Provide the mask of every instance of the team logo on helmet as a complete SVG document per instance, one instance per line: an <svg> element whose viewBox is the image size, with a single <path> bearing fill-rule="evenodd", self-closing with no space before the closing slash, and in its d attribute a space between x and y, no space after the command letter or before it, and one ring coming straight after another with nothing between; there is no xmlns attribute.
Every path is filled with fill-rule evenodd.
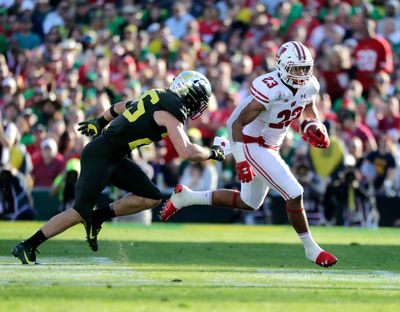
<svg viewBox="0 0 400 312"><path fill-rule="evenodd" d="M281 47L278 51L276 57L278 58L288 49L285 47Z"/></svg>

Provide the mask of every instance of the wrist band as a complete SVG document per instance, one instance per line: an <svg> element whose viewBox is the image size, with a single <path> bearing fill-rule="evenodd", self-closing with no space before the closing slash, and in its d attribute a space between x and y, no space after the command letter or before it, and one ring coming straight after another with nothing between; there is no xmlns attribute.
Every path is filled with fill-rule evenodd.
<svg viewBox="0 0 400 312"><path fill-rule="evenodd" d="M114 106L113 104L110 108L110 114L113 115L111 116L115 118L119 116L119 115L115 110Z"/></svg>
<svg viewBox="0 0 400 312"><path fill-rule="evenodd" d="M99 117L98 116L97 121L98 123L101 128L103 128L110 122L106 120L103 115Z"/></svg>

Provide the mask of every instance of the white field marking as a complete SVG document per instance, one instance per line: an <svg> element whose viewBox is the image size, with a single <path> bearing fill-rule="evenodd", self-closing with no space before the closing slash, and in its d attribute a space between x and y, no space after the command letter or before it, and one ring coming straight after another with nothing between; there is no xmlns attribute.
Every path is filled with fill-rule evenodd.
<svg viewBox="0 0 400 312"><path fill-rule="evenodd" d="M345 282L341 287L355 289L367 289L400 290L400 273L388 271L373 270L368 271L335 270L266 269L250 270L246 272L233 272L229 274L217 270L212 272L203 272L200 276L192 277L190 272L165 269L165 273L155 276L155 272L147 270L143 271L135 268L134 264L119 264L106 257L88 257L70 258L60 257L46 258L42 265L30 266L24 266L19 263L18 259L11 257L0 257L0 285L17 285L21 284L33 286L50 286L54 285L71 286L105 286L110 285L114 287L123 286L159 286L224 287L233 287L237 288L252 287L262 287L266 288L277 287L286 287L289 283L294 287L318 288L326 281L326 287L333 287L332 282ZM171 283L174 278L182 279L182 283Z"/></svg>
<svg viewBox="0 0 400 312"><path fill-rule="evenodd" d="M100 257L93 256L89 257L75 257L71 258L65 257L45 257L43 260L39 259L40 264L53 265L67 265L82 264L86 265L107 264L111 264L115 262L115 261L107 257ZM0 256L0 265L5 264L19 263L18 259L11 255L9 257L5 256Z"/></svg>
<svg viewBox="0 0 400 312"><path fill-rule="evenodd" d="M115 263L113 260L106 257L79 257L75 258L55 257L47 257L40 261L40 265L24 265L20 264L19 260L12 256L8 257L0 256L0 285L17 285L23 283L24 285L41 286L63 285L64 286L105 286L109 285L116 286L155 285L156 281L144 277L144 273L136 271L133 266L120 264Z"/></svg>
<svg viewBox="0 0 400 312"><path fill-rule="evenodd" d="M389 281L396 281L400 283L400 273L394 272L393 271L375 270L356 271L350 270L328 270L330 269L322 270L313 270L307 269L303 270L295 269L281 269L267 270L261 269L256 271L258 273L272 275L283 275L290 274L294 277L298 276L297 277L302 279L306 278L310 278L314 277L318 275L329 275L329 279L339 280L360 279L366 278L367 279L374 279L378 278Z"/></svg>

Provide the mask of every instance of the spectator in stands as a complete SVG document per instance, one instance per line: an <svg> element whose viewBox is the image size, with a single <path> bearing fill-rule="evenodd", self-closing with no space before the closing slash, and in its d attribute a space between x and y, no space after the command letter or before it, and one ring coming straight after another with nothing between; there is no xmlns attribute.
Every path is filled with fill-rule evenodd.
<svg viewBox="0 0 400 312"><path fill-rule="evenodd" d="M395 97L391 96L388 100L386 104L383 108L382 110L382 114L378 117L378 131L381 133L386 133L390 130L393 129L396 131L400 131L400 111L399 100Z"/></svg>
<svg viewBox="0 0 400 312"><path fill-rule="evenodd" d="M330 96L332 101L335 102L337 99L342 98L345 91L349 84L350 77L349 76L349 70L351 66L350 50L344 46L339 44L331 46L327 49L324 56L318 60L321 66L321 73L324 79L324 84L327 92Z"/></svg>
<svg viewBox="0 0 400 312"><path fill-rule="evenodd" d="M12 77L4 77L1 84L1 94L2 96L0 100L0 108L3 108L5 104L6 104L12 100L15 95L17 91L17 85L16 80ZM7 73L8 71L8 67L6 71Z"/></svg>
<svg viewBox="0 0 400 312"><path fill-rule="evenodd" d="M195 163L191 163L185 168L181 177L179 181L180 184L183 184L197 191L205 190L210 189L216 189L218 185L218 176L217 171L214 165L210 163L203 163L197 162Z"/></svg>
<svg viewBox="0 0 400 312"><path fill-rule="evenodd" d="M323 150L315 148L310 148L309 153L311 164L315 172L320 179L326 183L331 179L336 177L339 171L343 167L345 151L343 142L340 138L336 136L336 133L334 125L332 122L325 122L326 127L330 137L331 142L328 148Z"/></svg>
<svg viewBox="0 0 400 312"><path fill-rule="evenodd" d="M326 192L324 201L325 211L325 217L331 224L348 226L355 225L365 226L369 215L373 209L372 209L370 196L365 186L361 182L356 170L354 167L347 167L328 187Z"/></svg>
<svg viewBox="0 0 400 312"><path fill-rule="evenodd" d="M314 49L319 50L324 43L335 44L339 44L343 39L345 34L345 30L343 26L336 23L335 19L335 15L332 13L330 13L324 17L323 24L322 24L314 28L311 34L309 42Z"/></svg>
<svg viewBox="0 0 400 312"><path fill-rule="evenodd" d="M18 172L7 167L0 167L0 220L33 220L36 212L33 210L24 179Z"/></svg>
<svg viewBox="0 0 400 312"><path fill-rule="evenodd" d="M185 162L181 165L184 167L182 175L178 183L192 187L197 191L209 189L216 189L218 185L218 174L215 165L210 161L205 162ZM187 132L189 138L192 143L202 144L202 138L201 133L198 129L194 128L190 128Z"/></svg>
<svg viewBox="0 0 400 312"><path fill-rule="evenodd" d="M378 141L378 150L370 152L367 156L362 166L362 172L367 178L374 187L376 194L385 195L391 195L393 192L395 174L396 164L395 158L396 156L395 151L395 147L390 136L386 134L382 134Z"/></svg>
<svg viewBox="0 0 400 312"><path fill-rule="evenodd" d="M178 39L183 39L185 36L187 32L189 23L194 19L192 15L189 13L187 13L187 10L184 4L178 2L173 5L172 10L172 17L166 20L165 24L167 28L169 28L171 32L172 36Z"/></svg>
<svg viewBox="0 0 400 312"><path fill-rule="evenodd" d="M362 142L359 138L355 137L348 143L347 148L347 152L345 156L344 164L347 166L355 167L359 170L361 167L362 163L364 160L363 147Z"/></svg>
<svg viewBox="0 0 400 312"><path fill-rule="evenodd" d="M32 32L32 23L30 17L23 17L18 23L19 27L19 31L14 34L13 37L16 41L21 49L26 49L31 50L37 47L41 44L41 40L38 34Z"/></svg>
<svg viewBox="0 0 400 312"><path fill-rule="evenodd" d="M210 43L214 36L219 30L221 21L218 18L216 9L212 7L206 7L204 10L203 14L203 18L199 23L199 32L201 36L201 40L206 44Z"/></svg>
<svg viewBox="0 0 400 312"><path fill-rule="evenodd" d="M351 80L347 85L343 93L343 97L339 98L334 101L333 109L336 113L343 109L349 110L356 111L360 105L366 105L366 102L363 96L362 97L363 89L362 84L357 80Z"/></svg>
<svg viewBox="0 0 400 312"><path fill-rule="evenodd" d="M58 154L58 149L57 144L55 140L51 138L47 138L41 142L41 157L34 163L34 167L32 173L33 178L35 187L50 187L57 176L62 172L64 168L64 163L62 154Z"/></svg>
<svg viewBox="0 0 400 312"><path fill-rule="evenodd" d="M364 151L368 153L377 149L377 146L375 138L373 134L369 128L361 123L360 116L354 112L349 110L342 110L339 114L339 119L341 123L341 129L342 137L346 144L350 141L355 137L358 137L363 143Z"/></svg>
<svg viewBox="0 0 400 312"><path fill-rule="evenodd" d="M0 110L0 122L1 120L0 129L0 166L5 166L10 164L11 158L11 151L15 144L19 135L18 130L15 124L11 119L12 116L6 116L5 120L2 120L2 115Z"/></svg>
<svg viewBox="0 0 400 312"><path fill-rule="evenodd" d="M376 75L381 71L383 71L389 74L393 72L393 53L390 45L387 40L376 35L376 24L373 20L365 18L361 23L359 31L360 38L354 52L356 75L356 79L362 83L365 94L368 94L370 89L374 84Z"/></svg>
<svg viewBox="0 0 400 312"><path fill-rule="evenodd" d="M57 196L60 202L60 212L70 208L72 208L75 198L75 189L77 180L79 176L81 167L80 164L80 160L76 158L72 158L67 162L65 166L65 170L59 175L55 178L51 186L50 195Z"/></svg>
<svg viewBox="0 0 400 312"><path fill-rule="evenodd" d="M61 26L64 25L64 19L68 12L68 11L72 9L73 8L69 6L68 2L62 1L58 4L56 11L50 11L52 12L47 13L44 19L42 26L43 32L45 35L49 34L51 30L55 27Z"/></svg>

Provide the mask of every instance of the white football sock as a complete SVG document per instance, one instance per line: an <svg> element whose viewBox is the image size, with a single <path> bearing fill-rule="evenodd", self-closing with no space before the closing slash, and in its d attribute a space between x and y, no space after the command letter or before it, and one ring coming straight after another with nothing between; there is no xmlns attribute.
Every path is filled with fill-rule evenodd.
<svg viewBox="0 0 400 312"><path fill-rule="evenodd" d="M298 234L299 237L304 247L306 255L307 258L312 261L315 262L318 256L323 250L319 246L314 240L310 232L306 232L304 233Z"/></svg>
<svg viewBox="0 0 400 312"><path fill-rule="evenodd" d="M194 205L211 205L212 199L212 191L208 190L209 191L193 191L188 188L184 187L184 189L179 193L175 193L171 198L174 205L177 209L180 209L187 206Z"/></svg>
<svg viewBox="0 0 400 312"><path fill-rule="evenodd" d="M211 205L212 199L212 191L208 190L206 191L192 191L190 194L190 199L192 203L192 205Z"/></svg>

